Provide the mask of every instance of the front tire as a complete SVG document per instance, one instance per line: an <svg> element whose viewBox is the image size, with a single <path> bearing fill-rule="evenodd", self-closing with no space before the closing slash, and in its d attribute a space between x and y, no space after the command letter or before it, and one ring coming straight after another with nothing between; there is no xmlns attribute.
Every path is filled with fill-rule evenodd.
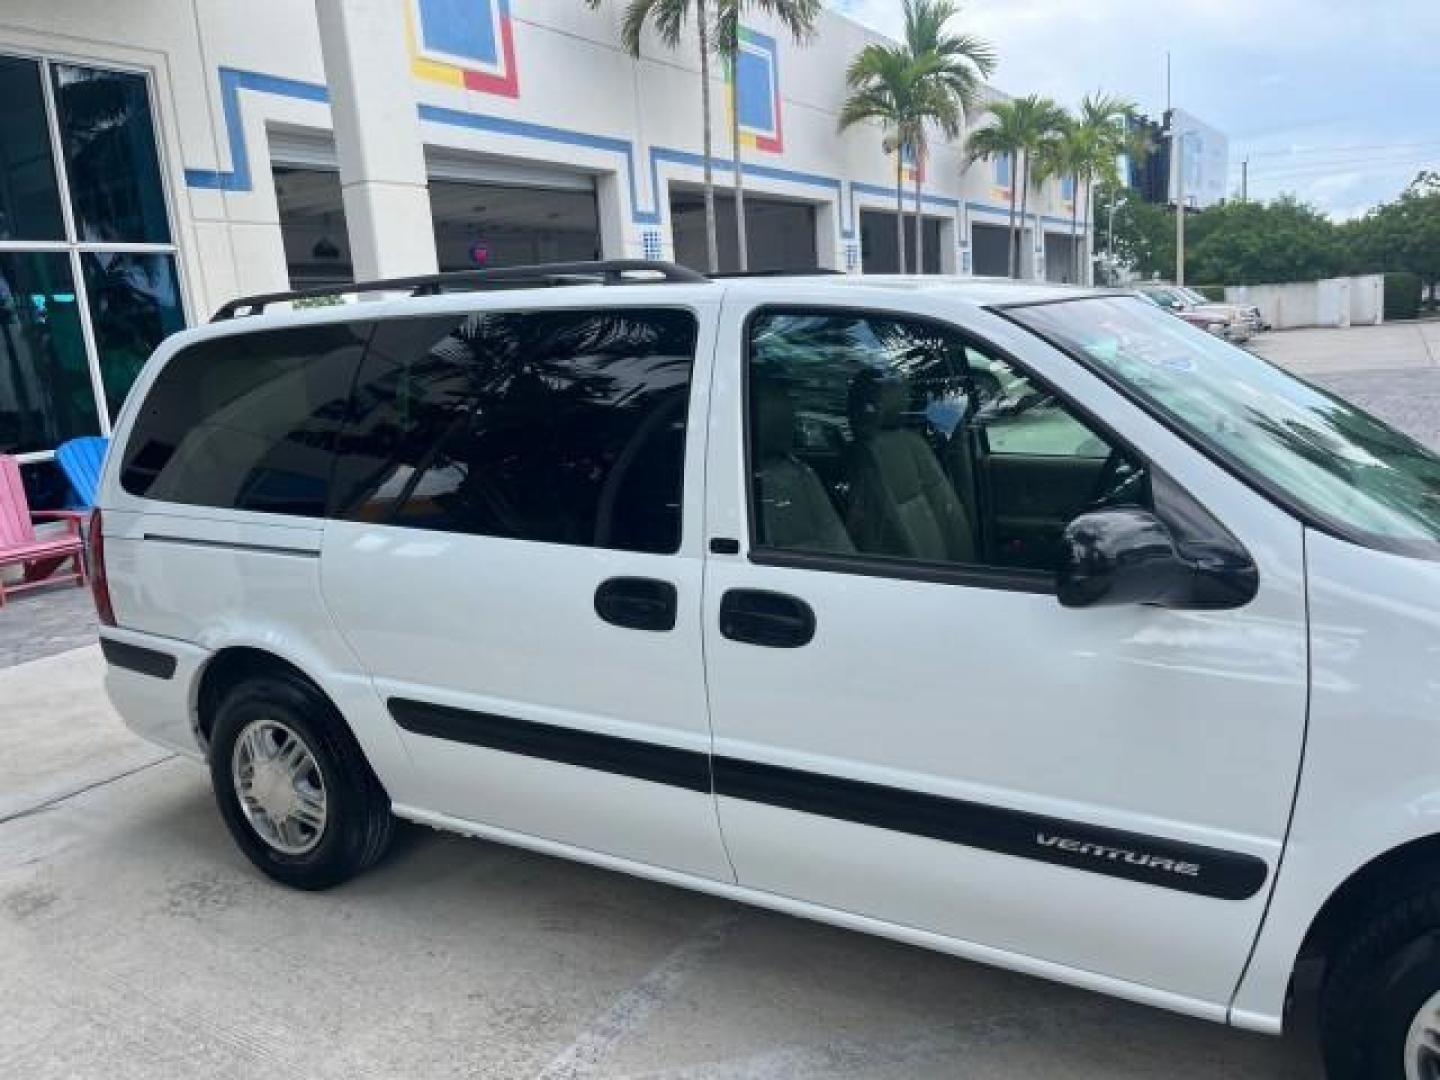
<svg viewBox="0 0 1440 1080"><path fill-rule="evenodd" d="M1322 992L1320 1015L1322 1046L1329 1080L1440 1080L1440 878L1431 876L1389 894L1390 899L1375 905L1359 923L1360 929L1336 954Z"/></svg>
<svg viewBox="0 0 1440 1080"><path fill-rule="evenodd" d="M322 890L342 883L375 863L387 849L393 829L389 798L333 706L303 680L281 674L250 678L228 691L216 711L208 763L220 813L237 845L256 867L276 881L305 890Z"/></svg>

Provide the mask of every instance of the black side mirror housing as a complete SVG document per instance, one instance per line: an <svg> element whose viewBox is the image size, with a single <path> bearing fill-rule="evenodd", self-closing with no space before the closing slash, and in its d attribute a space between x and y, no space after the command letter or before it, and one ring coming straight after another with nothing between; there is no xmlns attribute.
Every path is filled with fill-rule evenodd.
<svg viewBox="0 0 1440 1080"><path fill-rule="evenodd" d="M1220 610L1245 606L1258 592L1258 571L1245 549L1217 524L1205 535L1192 535L1178 539L1174 531L1154 513L1132 506L1087 512L1072 520L1063 533L1057 583L1057 596L1062 606L1075 608L1106 605L1146 604L1175 609Z"/></svg>

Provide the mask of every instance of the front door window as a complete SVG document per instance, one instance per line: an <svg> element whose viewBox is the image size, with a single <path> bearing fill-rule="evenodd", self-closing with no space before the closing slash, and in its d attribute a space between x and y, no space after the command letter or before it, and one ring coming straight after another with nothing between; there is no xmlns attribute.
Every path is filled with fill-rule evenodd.
<svg viewBox="0 0 1440 1080"><path fill-rule="evenodd" d="M762 314L752 323L749 368L751 478L757 547L996 570L1054 571L1063 528L1078 514L1098 507L1149 503L1144 468L1013 363L939 323L882 315L774 310Z"/></svg>

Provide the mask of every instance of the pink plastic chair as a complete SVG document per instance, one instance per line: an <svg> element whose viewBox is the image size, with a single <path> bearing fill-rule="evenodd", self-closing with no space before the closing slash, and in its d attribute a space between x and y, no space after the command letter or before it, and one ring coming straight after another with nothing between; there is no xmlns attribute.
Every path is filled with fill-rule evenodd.
<svg viewBox="0 0 1440 1080"><path fill-rule="evenodd" d="M22 565L26 570L21 584L9 586L9 591L16 592L49 583L73 580L82 588L87 582L81 527L83 513L72 511L30 511L22 483L18 463L12 456L0 455L0 572L7 566ZM33 522L38 519L65 520L70 528L63 536L37 538ZM0 607L4 607L7 587L0 573ZM54 573L68 560L74 568L59 577Z"/></svg>

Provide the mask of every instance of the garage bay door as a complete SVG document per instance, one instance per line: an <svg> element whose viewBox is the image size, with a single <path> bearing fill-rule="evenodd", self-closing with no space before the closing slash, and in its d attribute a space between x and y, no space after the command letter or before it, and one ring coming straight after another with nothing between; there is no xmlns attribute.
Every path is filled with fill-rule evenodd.
<svg viewBox="0 0 1440 1080"><path fill-rule="evenodd" d="M758 196L747 192L745 198L748 269L752 271L804 270L817 268L816 239L816 210L813 204ZM671 220L676 262L703 272L708 270L703 191L672 186L670 198ZM721 272L733 272L739 268L735 203L730 193L716 191L717 243Z"/></svg>
<svg viewBox="0 0 1440 1080"><path fill-rule="evenodd" d="M446 271L601 258L600 228L593 176L581 173L426 152L431 208L439 268ZM333 144L327 139L278 134L271 139L271 156L288 272L292 288L352 282L353 268Z"/></svg>
<svg viewBox="0 0 1440 1080"><path fill-rule="evenodd" d="M1007 227L975 222L972 226L972 267L975 274L983 276L1006 276L1009 272L1009 258L1008 249L1010 233Z"/></svg>

